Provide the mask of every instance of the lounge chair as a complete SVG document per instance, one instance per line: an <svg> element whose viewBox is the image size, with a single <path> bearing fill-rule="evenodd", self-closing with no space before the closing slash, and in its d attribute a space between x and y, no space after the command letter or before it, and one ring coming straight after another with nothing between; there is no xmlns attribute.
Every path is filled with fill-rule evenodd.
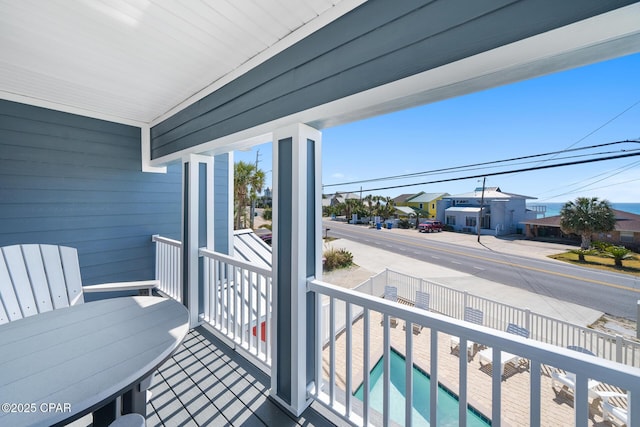
<svg viewBox="0 0 640 427"><path fill-rule="evenodd" d="M551 371L552 384L552 388L554 388L554 392L556 385L560 384L561 390L565 389L573 395L575 394L575 380L576 382L575 374L570 372L564 372L559 370ZM588 387L589 397L593 399L600 397L598 393L594 389L601 384L601 382L593 379L588 379Z"/></svg>
<svg viewBox="0 0 640 427"><path fill-rule="evenodd" d="M422 310L429 311L430 301L430 294L420 291L416 291L416 295L415 300L414 307ZM420 333L423 327L422 325L413 323L413 333L416 334ZM403 325L403 330L406 329L406 321L404 327Z"/></svg>
<svg viewBox="0 0 640 427"><path fill-rule="evenodd" d="M504 377L505 366L509 364L516 366L528 365L528 360L524 359L519 356L505 351L500 351L500 362L501 376ZM495 361L493 359L493 348L486 348L478 353L479 355L479 360L481 367L485 365L495 365ZM529 338L530 334L529 330L514 324L509 324L507 328L506 332L527 338Z"/></svg>
<svg viewBox="0 0 640 427"><path fill-rule="evenodd" d="M614 399L616 399L618 403L622 403L624 401L628 402L628 395L615 392L599 392L598 394L602 399L602 403L603 419L610 422L616 426L621 427L625 425L629 426L629 421L628 408L625 408L615 403Z"/></svg>
<svg viewBox="0 0 640 427"><path fill-rule="evenodd" d="M384 291L384 299L389 301L396 302L398 301L397 292L397 288L393 286L385 286ZM390 323L391 327L396 327L397 325L397 319L394 317L390 317ZM384 316L381 322L381 324L384 319Z"/></svg>
<svg viewBox="0 0 640 427"><path fill-rule="evenodd" d="M573 395L575 395L575 386L576 378L574 373L564 371L556 369L551 372L552 382L552 387L555 392L555 386L560 383L561 387L561 390L565 389ZM595 389L597 387L602 383L600 381L589 379L588 382L588 390L590 398L594 399L602 397ZM591 355L595 355L592 352L582 347L574 346L568 346L567 348L572 350Z"/></svg>
<svg viewBox="0 0 640 427"><path fill-rule="evenodd" d="M464 314L464 319L465 321L479 325L483 325L483 314L482 310L471 308L473 307L465 307ZM467 352L469 359L473 358L477 349L479 345L473 341L467 339ZM451 352L452 354L456 348L459 352L460 341L460 337L456 336L450 336L450 344Z"/></svg>

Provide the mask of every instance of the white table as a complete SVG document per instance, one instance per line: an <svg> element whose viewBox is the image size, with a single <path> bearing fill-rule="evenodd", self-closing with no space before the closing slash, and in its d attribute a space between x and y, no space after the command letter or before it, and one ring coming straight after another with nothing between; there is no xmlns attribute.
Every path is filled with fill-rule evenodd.
<svg viewBox="0 0 640 427"><path fill-rule="evenodd" d="M185 307L176 301L155 297L123 297L82 304L29 317L0 326L0 426L48 426L71 421L113 402L116 397L124 394L132 411L145 414L145 393L139 390L139 384L171 356L184 339L189 329L189 315Z"/></svg>

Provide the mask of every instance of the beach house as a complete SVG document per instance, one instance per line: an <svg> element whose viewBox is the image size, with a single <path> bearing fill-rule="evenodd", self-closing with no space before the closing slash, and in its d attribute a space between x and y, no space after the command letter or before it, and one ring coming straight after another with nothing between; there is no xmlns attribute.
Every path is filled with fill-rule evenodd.
<svg viewBox="0 0 640 427"><path fill-rule="evenodd" d="M521 222L533 215L527 210L526 201L536 198L517 194L504 192L498 187L477 187L473 192L444 196L438 204L437 218L456 231L478 233L478 227L482 228L480 232L500 235L522 233L522 227Z"/></svg>

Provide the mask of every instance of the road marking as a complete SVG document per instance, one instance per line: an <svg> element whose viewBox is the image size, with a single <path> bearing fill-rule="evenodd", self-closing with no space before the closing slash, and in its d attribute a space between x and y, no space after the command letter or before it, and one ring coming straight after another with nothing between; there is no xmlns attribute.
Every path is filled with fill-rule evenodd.
<svg viewBox="0 0 640 427"><path fill-rule="evenodd" d="M456 261L451 261L452 265L453 264L461 265L461 263Z"/></svg>
<svg viewBox="0 0 640 427"><path fill-rule="evenodd" d="M431 258L435 259L439 259L441 258L437 256L433 256L432 254Z"/></svg>
<svg viewBox="0 0 640 427"><path fill-rule="evenodd" d="M390 236L381 234L382 238L407 245L417 246L420 247L463 256L491 262L502 265L520 268L527 270L534 271L571 279L600 285L632 292L636 293L640 293L640 289L611 283L598 280L590 279L564 273L555 272L540 268L522 265L508 261L503 261L472 254L455 250L437 247L432 246L420 243L416 243L405 240L394 238ZM355 233L365 234L361 231L348 229L352 232ZM393 246L387 244L388 248ZM432 257L436 259L440 259L433 256Z"/></svg>
<svg viewBox="0 0 640 427"><path fill-rule="evenodd" d="M484 271L485 269L481 267L475 266L472 267L475 268L475 269Z"/></svg>

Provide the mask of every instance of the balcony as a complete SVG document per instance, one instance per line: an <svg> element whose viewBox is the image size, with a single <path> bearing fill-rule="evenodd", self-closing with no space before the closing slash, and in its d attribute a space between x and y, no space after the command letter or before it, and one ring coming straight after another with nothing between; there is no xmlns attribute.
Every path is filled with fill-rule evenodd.
<svg viewBox="0 0 640 427"><path fill-rule="evenodd" d="M628 393L628 399L620 398L614 403L623 407L629 417L636 416L640 391L640 369L531 339L524 338L492 328L473 324L385 299L310 279L307 290L317 294L317 320L316 387L308 391L314 402L301 416L312 423L367 425L421 425L417 415L407 420L406 412L421 395L405 398L405 407L398 410L396 401L391 402L391 370L386 362L394 351L405 357L406 365L430 374L430 396L436 396L439 384L458 398L458 422L463 426L469 416L466 410L468 406L495 425L603 425L603 398L614 393ZM200 317L204 324L193 331L181 351L160 372L164 381L155 387L162 393L151 400L152 417L187 416L191 402L211 401L213 405L196 405L204 416L226 417L226 407L216 406L230 397L237 396L247 412L231 410L244 420L256 416L264 423L263 412L276 412L291 422L293 416L267 398L271 368L270 347L272 341L271 320L272 295L270 270L201 248L200 254L205 261L205 311ZM459 337L459 349L467 348L467 341L482 344L497 361L501 351L517 355L517 363L505 365L504 372L481 360L477 352L470 355L465 351L451 351L451 336ZM382 404L375 403L367 391L359 401L353 394L363 382L365 390L371 387L364 372L370 372L378 360L382 360ZM552 383L552 374L560 370L575 374L575 394ZM157 250L159 271L166 270L168 264L178 265L179 251L174 251L173 260L164 254L160 237ZM415 379L411 369L406 369L400 393L410 397ZM427 405L430 410L426 419L433 425L437 424L438 399L431 399ZM215 400L208 397L209 387L219 391ZM633 349L633 357L623 359L627 364L635 364L636 353ZM231 380L225 392L217 382ZM621 354L615 351L602 349L603 354ZM255 402L243 397L245 392L254 398ZM180 390L189 390L186 398ZM190 368L191 364L207 368ZM175 413L166 408L175 406ZM233 369L225 365L232 362Z"/></svg>

